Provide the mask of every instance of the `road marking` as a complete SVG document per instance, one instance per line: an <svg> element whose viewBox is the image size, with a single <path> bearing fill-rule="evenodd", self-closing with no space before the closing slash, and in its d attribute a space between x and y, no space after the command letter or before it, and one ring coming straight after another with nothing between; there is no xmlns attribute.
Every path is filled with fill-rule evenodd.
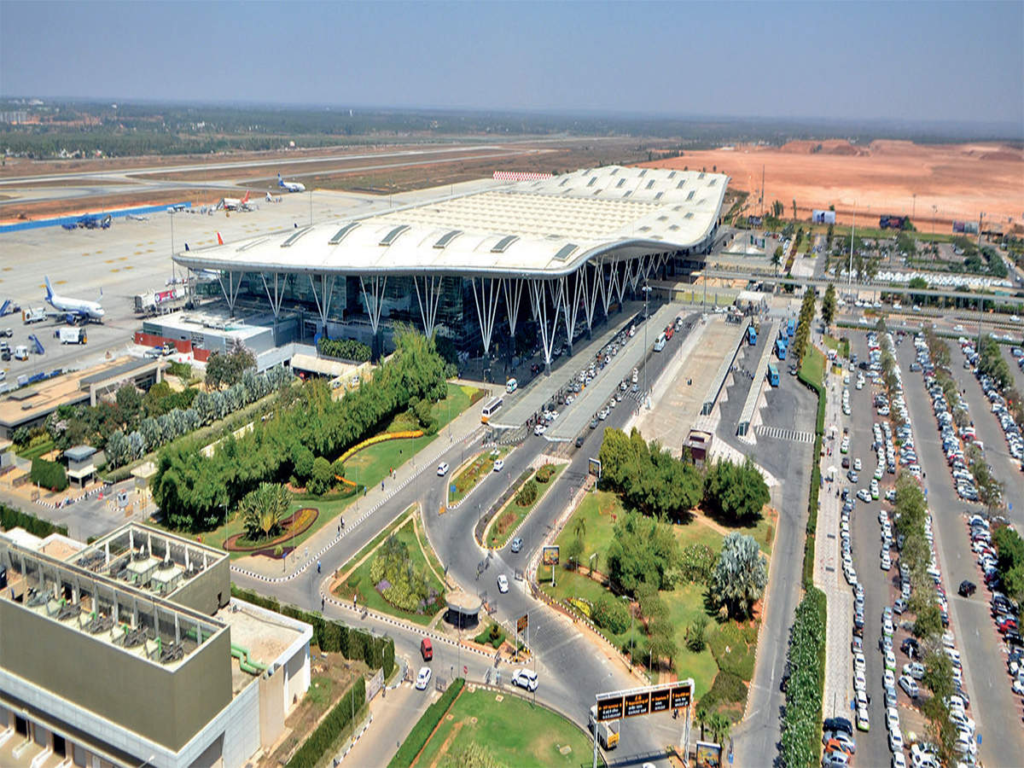
<svg viewBox="0 0 1024 768"><path fill-rule="evenodd" d="M814 440L814 433L792 429L763 425L759 425L755 427L755 434L759 437L765 437L779 439L808 444L813 444Z"/></svg>

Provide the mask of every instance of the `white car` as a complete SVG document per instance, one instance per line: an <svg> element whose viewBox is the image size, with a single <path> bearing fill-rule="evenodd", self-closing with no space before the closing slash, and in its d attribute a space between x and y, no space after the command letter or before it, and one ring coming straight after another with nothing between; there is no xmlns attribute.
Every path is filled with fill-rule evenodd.
<svg viewBox="0 0 1024 768"><path fill-rule="evenodd" d="M514 674L511 681L512 684L532 692L536 690L539 684L537 675L534 671L527 669L518 669Z"/></svg>
<svg viewBox="0 0 1024 768"><path fill-rule="evenodd" d="M543 435L546 431L546 426L542 424L537 424L534 429L534 435L539 436Z"/></svg>
<svg viewBox="0 0 1024 768"><path fill-rule="evenodd" d="M887 707L886 714L887 726L889 730L899 729L900 725L900 720L898 710L894 707Z"/></svg>
<svg viewBox="0 0 1024 768"><path fill-rule="evenodd" d="M437 476L445 476L448 472L450 468L448 463L442 462L437 469Z"/></svg>
<svg viewBox="0 0 1024 768"><path fill-rule="evenodd" d="M502 471L505 462L501 459L499 459L494 462L493 471L498 472Z"/></svg>
<svg viewBox="0 0 1024 768"><path fill-rule="evenodd" d="M507 578L503 573L497 577L497 585L500 593L504 594L508 592L509 588L509 583Z"/></svg>
<svg viewBox="0 0 1024 768"><path fill-rule="evenodd" d="M428 686L431 679L432 673L430 668L425 666L420 668L415 685L416 690L425 690Z"/></svg>
<svg viewBox="0 0 1024 768"><path fill-rule="evenodd" d="M894 753L902 753L904 745L902 734L898 728L895 728L889 731L889 740L890 750Z"/></svg>
<svg viewBox="0 0 1024 768"><path fill-rule="evenodd" d="M907 768L907 764L904 753L902 751L893 754L892 757L891 768Z"/></svg>

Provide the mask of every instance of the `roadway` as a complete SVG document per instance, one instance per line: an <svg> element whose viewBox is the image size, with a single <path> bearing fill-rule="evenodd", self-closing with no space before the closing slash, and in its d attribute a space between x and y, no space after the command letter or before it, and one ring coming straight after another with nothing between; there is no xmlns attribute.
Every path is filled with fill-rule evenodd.
<svg viewBox="0 0 1024 768"><path fill-rule="evenodd" d="M963 661L965 684L971 699L971 716L977 721L977 731L982 740L978 755L987 766L1019 766L1024 743L1020 725L1021 711L1019 702L1013 695L1004 668L1005 649L990 618L983 587L973 598L961 598L955 590L964 578L980 584L981 576L970 547L964 514L982 511L980 507L959 500L942 450L938 429L921 372L909 373L909 365L916 358L913 344L905 343L897 351L897 358L904 373L905 394L914 432L919 461L923 471L940 567L948 596L950 621Z"/></svg>

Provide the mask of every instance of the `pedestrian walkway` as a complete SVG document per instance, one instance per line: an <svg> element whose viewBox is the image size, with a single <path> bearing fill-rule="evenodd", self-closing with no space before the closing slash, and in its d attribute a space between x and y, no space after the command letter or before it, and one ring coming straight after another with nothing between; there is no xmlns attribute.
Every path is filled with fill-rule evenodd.
<svg viewBox="0 0 1024 768"><path fill-rule="evenodd" d="M841 573L840 538L841 509L842 503L830 484L825 484L821 489L816 529L814 583L826 596L827 603L826 654L825 681L823 695L823 711L826 717L848 714L848 704L852 696L851 684L852 656L851 644L852 630L853 596ZM828 386L831 373L826 373L826 435L841 433L843 425L841 407L836 388ZM827 464L831 459L827 454L819 458L822 476L826 476Z"/></svg>
<svg viewBox="0 0 1024 768"><path fill-rule="evenodd" d="M286 558L284 567L279 561L263 557L247 557L232 565L233 571L264 582L277 583L288 581L300 575L317 562L332 547L348 535L389 500L425 472L433 473L436 460L456 443L465 442L471 443L479 439L483 433L478 406L472 406L440 431L437 438L395 470L391 477L367 490L365 496L356 500L344 513L346 522L344 527L332 522L325 525L302 544L291 557Z"/></svg>
<svg viewBox="0 0 1024 768"><path fill-rule="evenodd" d="M814 433L785 428L764 425L760 425L754 428L754 434L758 437L772 438L791 441L801 443L812 444L815 438Z"/></svg>

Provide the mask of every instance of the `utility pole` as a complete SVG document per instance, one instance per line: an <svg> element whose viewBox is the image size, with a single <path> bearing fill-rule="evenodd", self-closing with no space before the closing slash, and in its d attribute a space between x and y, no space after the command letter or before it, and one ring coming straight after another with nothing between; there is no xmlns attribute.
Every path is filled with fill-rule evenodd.
<svg viewBox="0 0 1024 768"><path fill-rule="evenodd" d="M916 193L914 193L913 195L912 218L911 216L912 223L916 218Z"/></svg>
<svg viewBox="0 0 1024 768"><path fill-rule="evenodd" d="M978 248L981 249L981 243L983 224L983 219L986 214L982 211L979 215L978 241Z"/></svg>
<svg viewBox="0 0 1024 768"><path fill-rule="evenodd" d="M311 227L313 223L313 205L312 188L309 194L309 210L310 216L309 221Z"/></svg>
<svg viewBox="0 0 1024 768"><path fill-rule="evenodd" d="M855 212L856 202L854 203L853 222L851 231L849 263L848 278L848 289L852 294L852 273L853 245L855 237L855 224L856 210Z"/></svg>
<svg viewBox="0 0 1024 768"><path fill-rule="evenodd" d="M763 212L765 196L765 166L763 163L762 170L762 182L761 186L760 209L759 213L763 218Z"/></svg>
<svg viewBox="0 0 1024 768"><path fill-rule="evenodd" d="M644 346L645 354L643 366L644 368L644 397L646 403L647 397L647 388L648 384L647 373L647 357L649 353L648 344L647 328L649 324L648 301L650 291L652 290L650 286L646 285L643 288L645 299ZM705 289L706 291L706 282Z"/></svg>

